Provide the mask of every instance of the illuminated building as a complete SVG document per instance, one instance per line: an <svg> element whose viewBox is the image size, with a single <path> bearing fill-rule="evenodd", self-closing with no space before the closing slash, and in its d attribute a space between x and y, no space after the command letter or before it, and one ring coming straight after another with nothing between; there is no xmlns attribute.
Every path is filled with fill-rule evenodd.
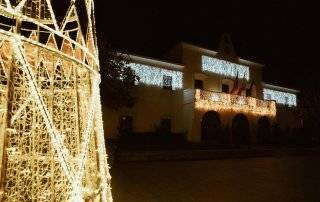
<svg viewBox="0 0 320 202"><path fill-rule="evenodd" d="M297 106L297 90L290 89L264 83L262 79L262 70L264 65L240 58L235 53L231 43L221 40L219 51L214 51L186 43L180 43L165 55L168 61L174 61L175 63L162 61L145 57L130 55L132 60L129 65L141 79L136 88L137 102L132 109L125 108L118 111L105 110L107 118L105 130L108 138L118 138L118 127L127 124L133 133L144 135L162 128L169 128L172 134L185 134L188 141L199 142L204 140L203 134L206 127L234 128L236 117L240 116L247 120L251 136L255 139L254 134L261 121L267 121L270 125L276 122L283 127L296 125L298 121L295 116L289 115L290 111ZM217 120L217 126L210 122Z"/></svg>
<svg viewBox="0 0 320 202"><path fill-rule="evenodd" d="M93 0L52 1L48 0L0 0L0 152L0 168L1 172L0 183L0 200L7 201L112 201L109 170L105 148L104 134L102 120L99 86L100 80L98 54L94 22L94 5ZM62 16L58 17L53 7L57 5L67 8ZM83 16L84 21L79 18L78 14Z"/></svg>

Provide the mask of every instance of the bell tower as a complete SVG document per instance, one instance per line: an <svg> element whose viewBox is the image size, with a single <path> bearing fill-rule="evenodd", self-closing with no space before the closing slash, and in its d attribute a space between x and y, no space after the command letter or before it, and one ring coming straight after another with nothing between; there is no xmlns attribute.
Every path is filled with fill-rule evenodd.
<svg viewBox="0 0 320 202"><path fill-rule="evenodd" d="M229 58L227 59L233 60L237 60L238 58L233 44L232 41L230 34L226 33L223 33L221 36L221 38L219 44L219 55L222 57Z"/></svg>

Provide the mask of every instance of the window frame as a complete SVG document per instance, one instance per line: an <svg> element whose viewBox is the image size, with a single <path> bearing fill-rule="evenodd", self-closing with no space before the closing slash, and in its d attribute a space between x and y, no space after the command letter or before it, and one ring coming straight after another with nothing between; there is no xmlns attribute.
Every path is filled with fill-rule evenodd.
<svg viewBox="0 0 320 202"><path fill-rule="evenodd" d="M229 84L223 83L222 82L221 88L221 92L226 93L230 93L230 88ZM227 91L223 91L225 90L224 87L227 87Z"/></svg>
<svg viewBox="0 0 320 202"><path fill-rule="evenodd" d="M200 79L194 79L194 89L198 89L203 90L204 88L204 81Z"/></svg>
<svg viewBox="0 0 320 202"><path fill-rule="evenodd" d="M173 82L173 78L172 76L164 75L163 74L162 88L166 90L173 90L173 85L172 87ZM168 83L169 85L166 84ZM166 80L167 79L169 80Z"/></svg>

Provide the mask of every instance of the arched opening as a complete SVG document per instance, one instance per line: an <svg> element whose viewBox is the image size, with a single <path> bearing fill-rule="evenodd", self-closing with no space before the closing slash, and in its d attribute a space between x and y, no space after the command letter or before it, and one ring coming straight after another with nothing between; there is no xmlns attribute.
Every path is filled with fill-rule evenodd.
<svg viewBox="0 0 320 202"><path fill-rule="evenodd" d="M249 145L250 143L250 127L248 119L244 114L238 114L233 118L232 123L232 135L233 143L237 146L245 144Z"/></svg>
<svg viewBox="0 0 320 202"><path fill-rule="evenodd" d="M269 118L266 116L264 116L259 118L257 126L257 138L259 142L259 143L264 144L270 144L272 142L271 131L271 126Z"/></svg>
<svg viewBox="0 0 320 202"><path fill-rule="evenodd" d="M218 113L214 111L209 111L205 113L202 119L201 125L201 129L202 141L205 142L215 143L219 143L220 139L221 131L221 121Z"/></svg>

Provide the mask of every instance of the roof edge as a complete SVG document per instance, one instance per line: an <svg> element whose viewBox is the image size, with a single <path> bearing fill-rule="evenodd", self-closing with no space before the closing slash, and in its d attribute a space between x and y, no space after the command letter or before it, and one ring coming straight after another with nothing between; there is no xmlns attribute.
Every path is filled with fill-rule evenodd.
<svg viewBox="0 0 320 202"><path fill-rule="evenodd" d="M143 56L138 55L134 54L127 54L132 61L133 62L141 63L146 65L150 65L159 66L168 69L182 70L186 67L184 65L162 60L154 58Z"/></svg>
<svg viewBox="0 0 320 202"><path fill-rule="evenodd" d="M207 49L209 48L204 48L200 46L195 45L187 42L182 41L179 43L183 45L181 46L185 46L190 48L201 52L209 55L216 56L219 52L213 50ZM256 62L244 59L240 57L238 57L240 63L245 65L259 67L261 68L266 66L265 65L261 63Z"/></svg>
<svg viewBox="0 0 320 202"><path fill-rule="evenodd" d="M300 93L300 91L296 89L289 88L276 85L272 84L267 84L269 83L262 82L262 85L263 87L277 90L286 92L295 93L295 94Z"/></svg>

